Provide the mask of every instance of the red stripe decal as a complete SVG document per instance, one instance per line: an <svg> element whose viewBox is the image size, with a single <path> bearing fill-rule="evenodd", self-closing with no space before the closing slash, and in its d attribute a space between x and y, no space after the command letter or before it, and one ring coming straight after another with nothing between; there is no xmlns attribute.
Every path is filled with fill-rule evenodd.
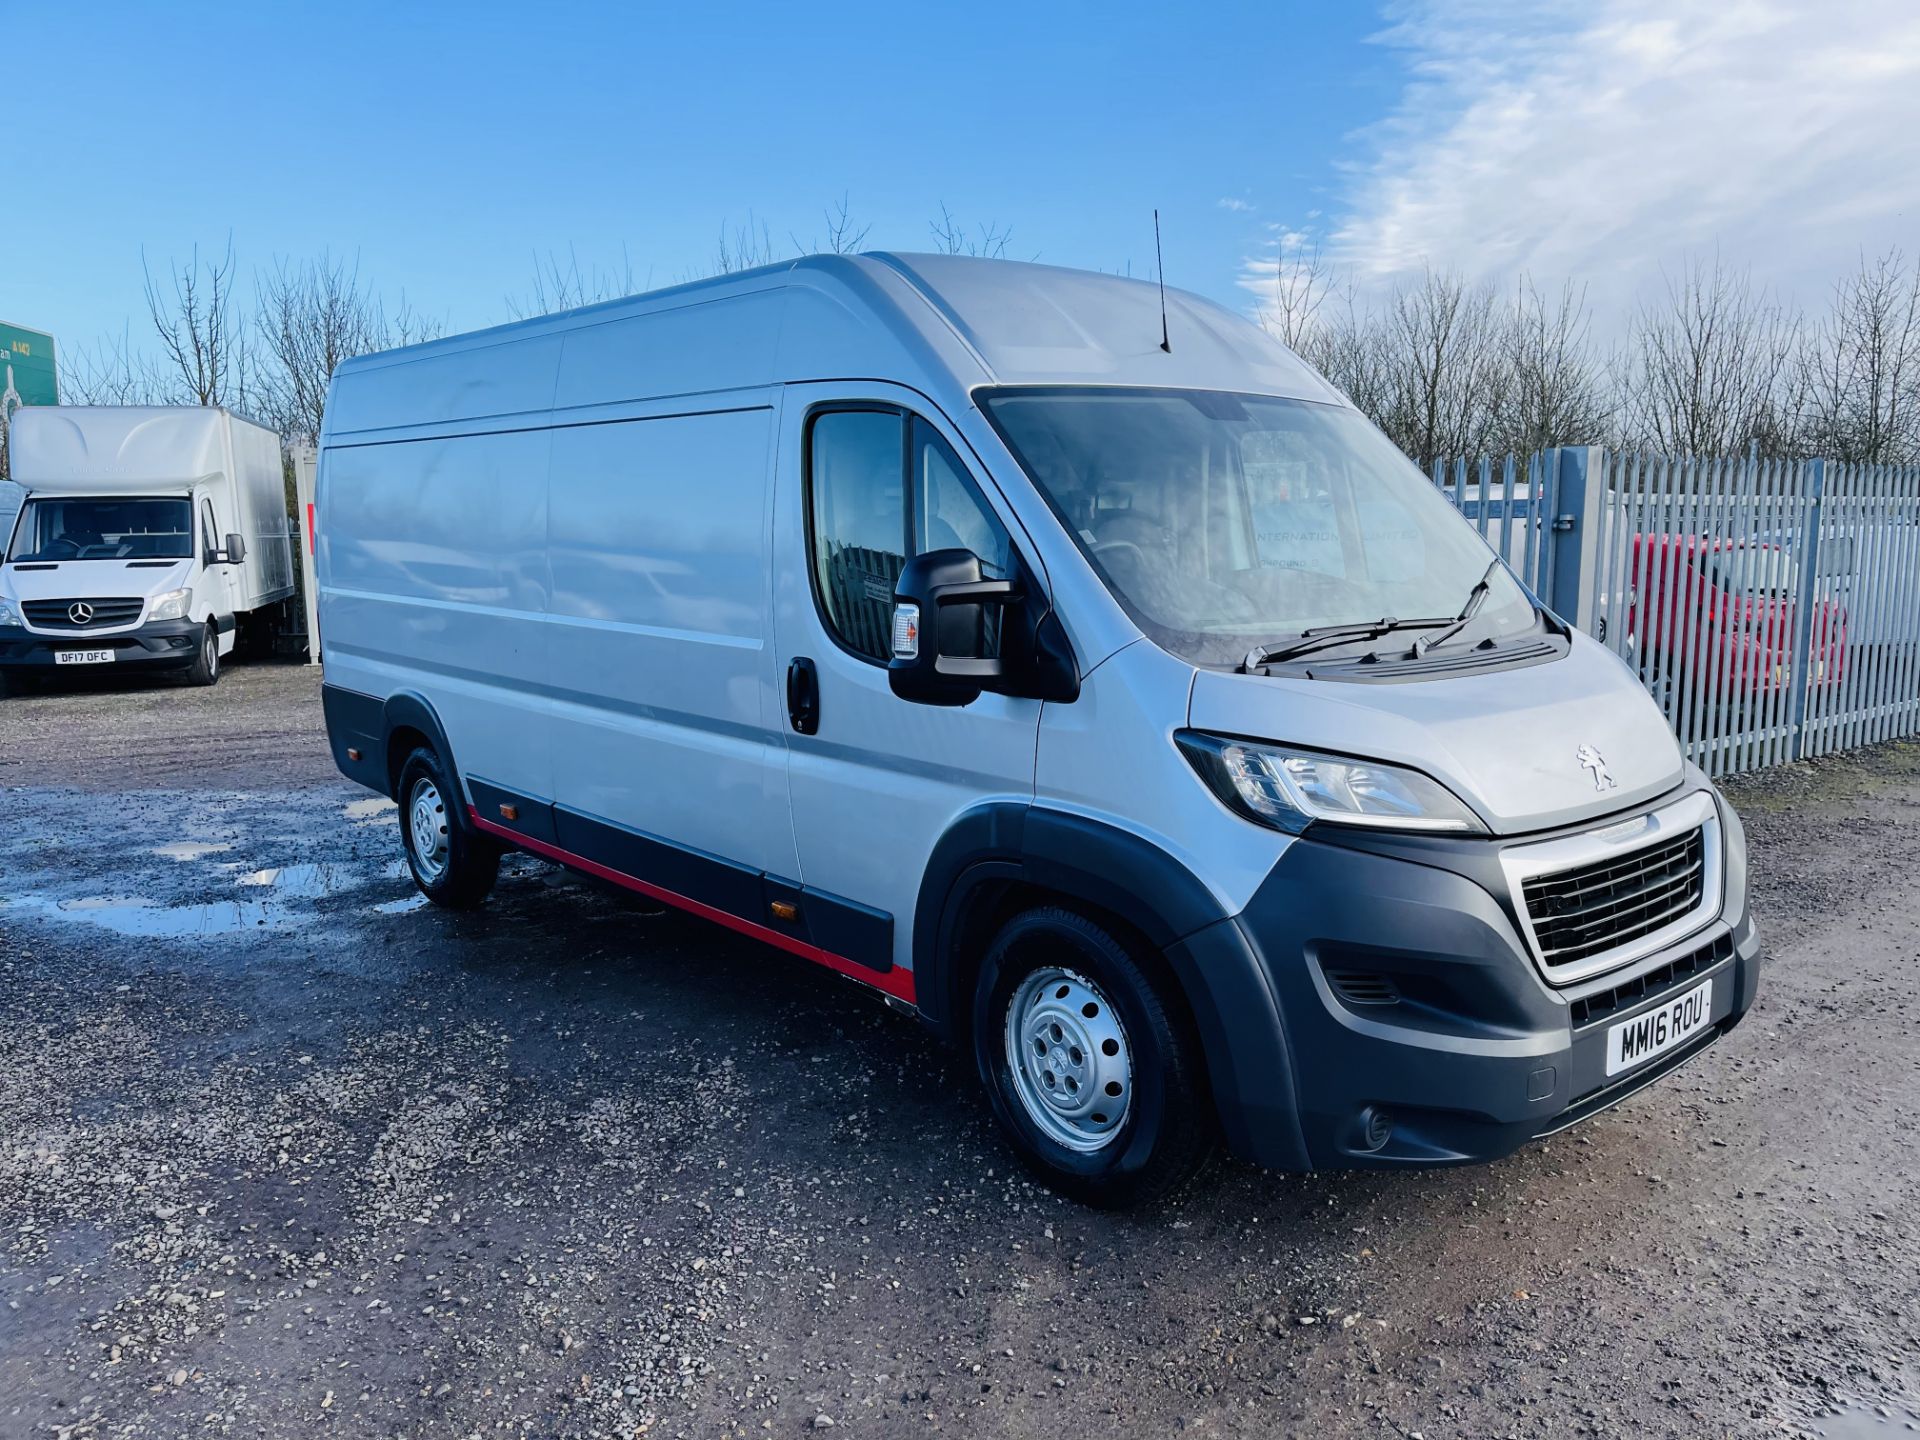
<svg viewBox="0 0 1920 1440"><path fill-rule="evenodd" d="M916 1003L912 971L897 968L882 973L788 935L602 865L561 848L531 838L484 818L470 805L469 818L477 828L510 841L514 846L553 860L696 915L823 966L908 1003Z"/></svg>

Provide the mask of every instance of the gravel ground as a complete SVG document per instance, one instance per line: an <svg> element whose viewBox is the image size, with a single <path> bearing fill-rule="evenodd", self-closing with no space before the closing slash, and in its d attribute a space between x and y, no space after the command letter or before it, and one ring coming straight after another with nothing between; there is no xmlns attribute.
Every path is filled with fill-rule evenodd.
<svg viewBox="0 0 1920 1440"><path fill-rule="evenodd" d="M679 914L654 912L529 860L511 861L492 905L466 917L424 909L401 870L392 806L341 783L324 756L314 671L236 666L213 692L130 685L0 702L0 1269L0 1436L654 1436L955 1433L988 1436L1866 1436L1920 1429L1920 1205L1913 1158L1920 1101L1920 747L1892 746L1729 786L1748 819L1770 966L1757 1013L1698 1063L1604 1117L1492 1166L1421 1175L1283 1177L1225 1164L1173 1205L1122 1218L1081 1210L1028 1183L996 1136L966 1064L851 985Z"/></svg>

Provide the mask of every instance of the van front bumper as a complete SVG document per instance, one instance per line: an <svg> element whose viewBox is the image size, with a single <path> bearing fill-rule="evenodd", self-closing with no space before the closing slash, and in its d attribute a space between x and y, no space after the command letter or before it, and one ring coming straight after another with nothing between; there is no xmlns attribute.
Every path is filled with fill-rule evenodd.
<svg viewBox="0 0 1920 1440"><path fill-rule="evenodd" d="M1528 948L1499 863L1500 842L1309 833L1290 847L1245 911L1182 942L1196 974L1257 974L1270 991L1270 1006L1238 1001L1203 1020L1203 1039L1229 1051L1210 1071L1231 1148L1258 1163L1293 1169L1429 1166L1492 1160L1609 1107L1709 1048L1748 1012L1757 991L1760 951L1746 907L1746 848L1737 817L1717 799L1727 845L1718 917L1652 955L1578 984L1550 986ZM1618 1022L1657 1009L1711 978L1709 1023L1681 1045L1615 1077L1606 1076L1607 1031Z"/></svg>
<svg viewBox="0 0 1920 1440"><path fill-rule="evenodd" d="M149 623L134 628L100 635L39 633L19 626L0 626L0 669L49 673L57 666L56 653L68 650L113 649L115 658L105 667L78 667L82 670L132 664L154 670L192 665L206 627L200 622L184 619Z"/></svg>

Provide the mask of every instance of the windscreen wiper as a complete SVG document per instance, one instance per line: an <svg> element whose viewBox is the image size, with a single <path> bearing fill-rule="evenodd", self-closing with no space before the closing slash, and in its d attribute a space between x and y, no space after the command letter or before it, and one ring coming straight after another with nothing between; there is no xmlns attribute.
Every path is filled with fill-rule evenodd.
<svg viewBox="0 0 1920 1440"><path fill-rule="evenodd" d="M1450 625L1455 623L1455 617L1404 619L1384 617L1378 620L1353 624L1315 628L1302 631L1297 639L1276 645L1256 647L1248 652L1240 667L1243 673L1254 673L1264 667L1345 642L1376 639L1397 631Z"/></svg>
<svg viewBox="0 0 1920 1440"><path fill-rule="evenodd" d="M1467 601L1457 616L1441 630L1419 636L1412 644L1410 658L1418 660L1430 649L1457 634L1476 616L1490 592L1492 577L1501 564L1500 558L1496 557L1470 591Z"/></svg>

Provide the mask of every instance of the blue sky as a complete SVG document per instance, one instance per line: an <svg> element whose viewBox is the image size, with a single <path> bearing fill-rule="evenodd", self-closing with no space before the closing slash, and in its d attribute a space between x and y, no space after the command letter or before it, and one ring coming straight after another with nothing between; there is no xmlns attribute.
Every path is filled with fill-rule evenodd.
<svg viewBox="0 0 1920 1440"><path fill-rule="evenodd" d="M141 248L156 266L233 241L245 272L331 249L382 291L461 330L505 319L548 253L664 285L707 266L723 226L764 220L779 247L820 234L822 208L845 195L872 248L929 248L928 221L944 204L960 222L1010 228L1013 256L1144 274L1152 259L1151 208L1163 210L1169 281L1253 310L1280 234L1317 242L1356 291L1374 295L1430 263L1491 279L1582 280L1599 310L1621 311L1682 259L1716 248L1792 299L1809 304L1861 249L1920 248L1920 6L1899 0L1427 0L1175 4L725 5L282 3L0 3L9 85L7 181L0 194L0 318L51 329L70 350L142 321Z"/></svg>
<svg viewBox="0 0 1920 1440"><path fill-rule="evenodd" d="M6 20L10 50L34 56L28 138L17 134L0 252L0 315L81 343L140 312L141 246L154 262L233 241L244 266L324 249L359 257L363 275L460 329L506 318L505 298L528 289L536 255L574 250L584 266L630 263L639 282L670 283L708 260L723 224L763 219L780 246L821 232L821 209L844 194L874 247L929 248L928 220L945 204L959 221L1010 227L1013 255L1108 269L1151 264L1151 208L1161 206L1173 278L1229 298L1243 257L1258 240L1260 212L1222 209L1221 198L1306 211L1328 187L1347 132L1381 113L1401 88L1397 61L1364 40L1380 23L1367 6L1219 4L1198 24L1176 6L1051 4L634 6L605 4L66 5L22 5ZM1266 74L1250 72L1250 45L1268 54Z"/></svg>

